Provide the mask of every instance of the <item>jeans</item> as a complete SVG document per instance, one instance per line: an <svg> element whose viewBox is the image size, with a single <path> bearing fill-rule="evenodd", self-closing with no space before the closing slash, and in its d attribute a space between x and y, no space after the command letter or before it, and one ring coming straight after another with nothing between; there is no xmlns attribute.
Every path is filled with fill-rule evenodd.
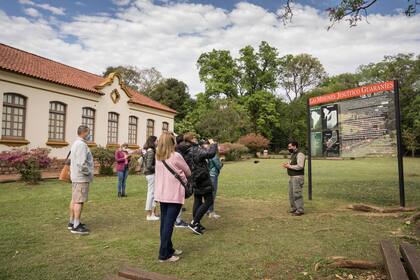
<svg viewBox="0 0 420 280"><path fill-rule="evenodd" d="M126 182L128 175L128 166L126 166L123 171L119 171L117 172L118 178L118 192L125 193L126 183Z"/></svg>
<svg viewBox="0 0 420 280"><path fill-rule="evenodd" d="M161 215L160 220L160 242L159 259L164 260L168 259L174 255L175 249L174 251L172 240L171 241L175 221L181 209L182 204L160 202Z"/></svg>
<svg viewBox="0 0 420 280"><path fill-rule="evenodd" d="M210 207L208 211L209 212L214 212L214 206L217 193L218 187L218 176L210 176L211 182L212 180L213 188L213 203Z"/></svg>
<svg viewBox="0 0 420 280"><path fill-rule="evenodd" d="M194 223L200 223L200 222L202 218L206 213L214 202L213 198L213 194L214 193L210 192L202 195L196 194L194 194L193 219ZM204 203L203 201L204 198Z"/></svg>
<svg viewBox="0 0 420 280"><path fill-rule="evenodd" d="M151 211L156 205L155 201L154 200L154 191L155 175L153 174L151 175L146 175L148 189L147 190L146 206L145 209L147 211Z"/></svg>

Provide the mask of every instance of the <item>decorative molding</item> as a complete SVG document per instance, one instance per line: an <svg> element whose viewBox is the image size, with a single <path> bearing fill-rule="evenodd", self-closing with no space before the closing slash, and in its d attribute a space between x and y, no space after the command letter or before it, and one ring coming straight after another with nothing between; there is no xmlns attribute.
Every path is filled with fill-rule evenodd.
<svg viewBox="0 0 420 280"><path fill-rule="evenodd" d="M120 95L117 89L114 89L111 93L110 95L113 102L115 104L119 101L120 97Z"/></svg>
<svg viewBox="0 0 420 280"><path fill-rule="evenodd" d="M108 144L107 143L106 148L118 148L121 146L118 144Z"/></svg>
<svg viewBox="0 0 420 280"><path fill-rule="evenodd" d="M95 142L88 142L86 143L88 147L95 148L98 146Z"/></svg>
<svg viewBox="0 0 420 280"><path fill-rule="evenodd" d="M65 141L58 141L48 140L46 143L47 146L50 146L55 148L59 148L64 147L69 145L69 143Z"/></svg>
<svg viewBox="0 0 420 280"><path fill-rule="evenodd" d="M24 139L12 139L2 138L4 139L0 139L0 144L13 147L23 146L29 144L30 142L28 140Z"/></svg>
<svg viewBox="0 0 420 280"><path fill-rule="evenodd" d="M116 72L111 72L105 79L105 81L95 87L95 89L100 90L101 90L107 86L111 85L114 81L114 78L117 77L119 81L119 84L121 88L126 94L130 99L132 96L129 91L127 87L120 74Z"/></svg>
<svg viewBox="0 0 420 280"><path fill-rule="evenodd" d="M140 146L136 144L128 144L128 148L132 150L135 150L140 148Z"/></svg>

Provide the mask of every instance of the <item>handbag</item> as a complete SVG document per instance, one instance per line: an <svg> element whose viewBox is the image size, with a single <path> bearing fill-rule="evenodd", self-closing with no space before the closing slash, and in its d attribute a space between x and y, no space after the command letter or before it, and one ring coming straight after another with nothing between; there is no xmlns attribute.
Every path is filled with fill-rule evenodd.
<svg viewBox="0 0 420 280"><path fill-rule="evenodd" d="M60 181L69 182L71 182L70 177L70 161L69 157L71 152L69 152L67 156L63 167L60 173L59 178Z"/></svg>
<svg viewBox="0 0 420 280"><path fill-rule="evenodd" d="M185 191L185 198L187 198L191 197L194 191L193 190L193 186L191 181L191 177L189 177L187 178L187 182L184 182L178 173L177 173L164 161L162 161L167 170L171 172L174 176L181 184L184 187Z"/></svg>

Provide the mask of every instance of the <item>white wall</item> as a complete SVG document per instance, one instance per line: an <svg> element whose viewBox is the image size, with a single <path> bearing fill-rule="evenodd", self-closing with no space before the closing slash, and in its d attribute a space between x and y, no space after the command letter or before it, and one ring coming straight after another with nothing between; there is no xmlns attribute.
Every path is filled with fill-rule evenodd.
<svg viewBox="0 0 420 280"><path fill-rule="evenodd" d="M107 134L108 112L115 112L119 114L119 143L128 142L128 120L130 115L138 117L137 140L137 144L141 146L146 142L146 123L149 118L155 120L155 135L159 137L162 130L162 122L169 122L169 130L173 130L174 124L174 114L164 111L158 110L144 106L128 103L129 98L121 88L117 76L112 83L101 90L105 94L101 96L97 94L78 90L4 71L0 71L0 114L2 114L2 106L4 93L11 92L20 94L27 97L25 133L25 139L31 142L25 146L30 148L39 147L47 147L48 133L49 105L49 101L59 101L67 104L65 135L65 140L70 145L63 147L50 147L52 157L62 158L66 156L71 144L77 137L77 127L81 124L83 107L91 107L96 110L95 123L95 142L97 145L106 146L107 142ZM116 88L120 95L119 101L115 105L109 94ZM12 147L0 144L0 151L11 149Z"/></svg>

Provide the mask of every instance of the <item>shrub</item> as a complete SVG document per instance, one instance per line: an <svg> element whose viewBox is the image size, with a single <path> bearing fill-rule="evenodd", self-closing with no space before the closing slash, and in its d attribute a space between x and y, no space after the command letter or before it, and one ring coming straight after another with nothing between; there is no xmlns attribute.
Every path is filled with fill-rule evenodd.
<svg viewBox="0 0 420 280"><path fill-rule="evenodd" d="M8 151L4 151L0 153L0 160L6 163L9 167L15 168L20 174L22 180L30 184L37 184L42 178L41 174L41 170L50 166L51 160L48 155L50 151L45 148L37 148L35 149L15 149Z"/></svg>
<svg viewBox="0 0 420 280"><path fill-rule="evenodd" d="M241 144L237 143L225 143L220 145L224 155L225 155L225 160L228 161L235 161L240 160L243 156L247 154L249 150L248 149L247 147Z"/></svg>
<svg viewBox="0 0 420 280"><path fill-rule="evenodd" d="M115 149L111 149L99 146L91 151L94 158L99 164L99 174L102 175L113 175L114 173L113 169L113 165L115 161Z"/></svg>
<svg viewBox="0 0 420 280"><path fill-rule="evenodd" d="M260 134L250 133L239 138L238 143L239 143L246 146L251 152L255 154L256 152L260 151L265 148L268 148L270 141L266 138Z"/></svg>
<svg viewBox="0 0 420 280"><path fill-rule="evenodd" d="M135 174L137 173L138 161L139 160L141 151L140 152L140 149L138 153L137 151L131 154L131 159L129 163L129 174Z"/></svg>

